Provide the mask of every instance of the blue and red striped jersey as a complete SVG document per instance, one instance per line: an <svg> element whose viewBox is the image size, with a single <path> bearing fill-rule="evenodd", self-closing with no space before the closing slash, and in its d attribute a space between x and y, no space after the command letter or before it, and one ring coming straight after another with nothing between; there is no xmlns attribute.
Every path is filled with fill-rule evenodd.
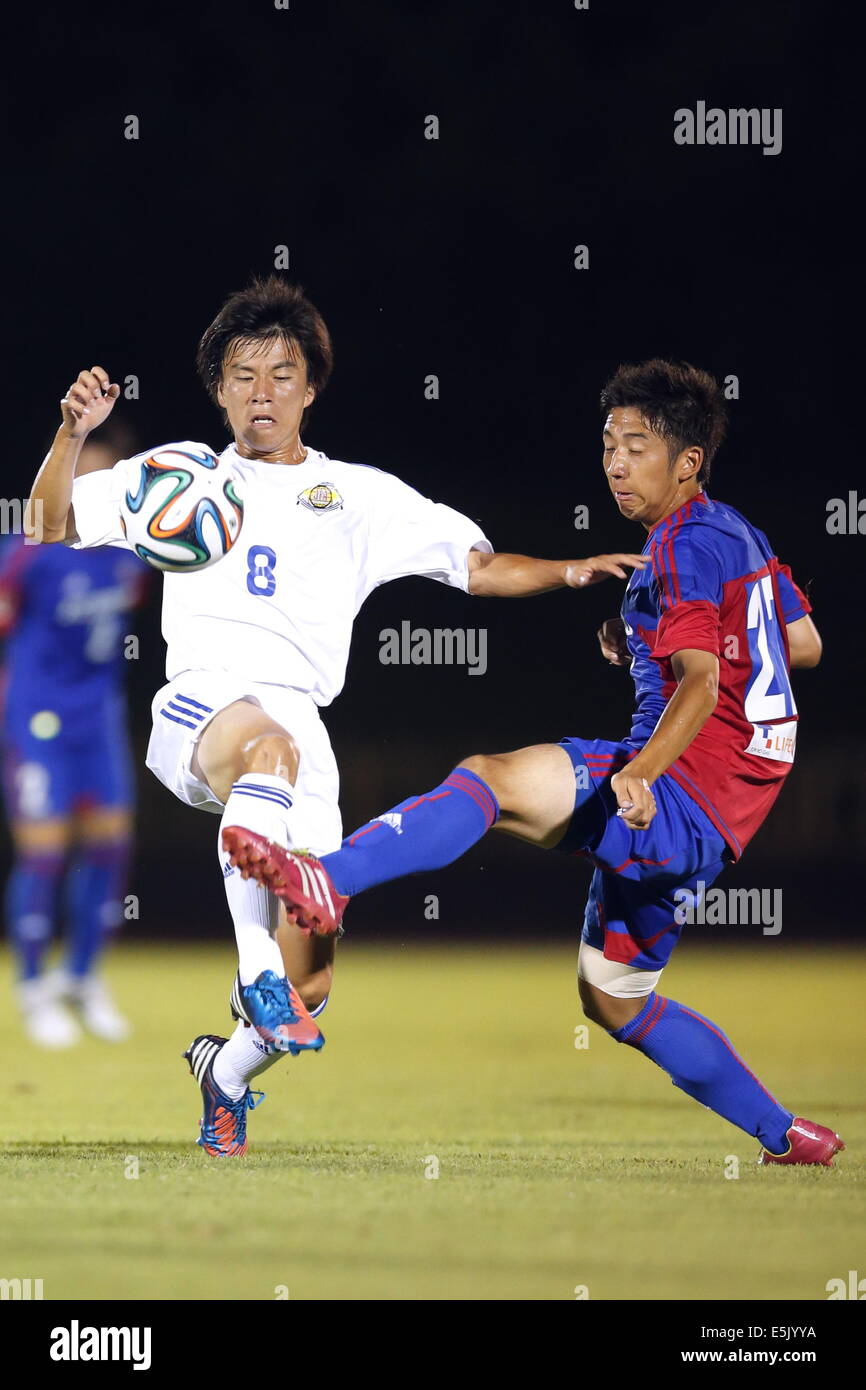
<svg viewBox="0 0 866 1390"><path fill-rule="evenodd" d="M765 535L730 506L701 493L651 528L643 552L653 563L630 577L621 612L626 628L637 701L628 743L639 749L647 742L677 685L670 660L678 650L693 649L715 653L719 659L719 691L716 709L684 752L667 771L706 812L737 859L770 810L791 767L795 751L797 712L790 684L786 625L811 611L811 605L794 582L789 569L779 563Z"/></svg>

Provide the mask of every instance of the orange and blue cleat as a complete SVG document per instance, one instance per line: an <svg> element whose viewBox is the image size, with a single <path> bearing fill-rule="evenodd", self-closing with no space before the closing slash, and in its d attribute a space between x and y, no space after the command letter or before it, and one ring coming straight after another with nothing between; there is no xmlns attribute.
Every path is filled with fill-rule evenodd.
<svg viewBox="0 0 866 1390"><path fill-rule="evenodd" d="M236 1157L247 1153L247 1111L257 1108L264 1098L264 1092L247 1090L237 1101L231 1100L220 1091L213 1078L213 1062L227 1039L211 1035L200 1035L194 1039L182 1057L189 1062L190 1072L200 1084L205 1111L200 1122L200 1136L196 1142L210 1155L216 1157Z"/></svg>
<svg viewBox="0 0 866 1390"><path fill-rule="evenodd" d="M238 826L227 826L222 833L222 845L232 864L239 869L245 878L251 877L270 890L285 903L287 912L304 932L321 935L330 935L338 932L349 898L337 892L329 875L319 859L305 852L287 850L254 831Z"/></svg>
<svg viewBox="0 0 866 1390"><path fill-rule="evenodd" d="M845 1144L833 1130L796 1116L786 1135L789 1147L785 1153L776 1155L763 1148L758 1161L760 1165L774 1164L790 1164L831 1166L836 1153L845 1149Z"/></svg>
<svg viewBox="0 0 866 1390"><path fill-rule="evenodd" d="M303 1051L318 1051L323 1047L325 1039L291 982L285 977L277 976L273 970L262 971L253 983L243 986L239 974L235 980L230 999L233 1015L251 1025L267 1047L269 1053L281 1052L296 1055Z"/></svg>

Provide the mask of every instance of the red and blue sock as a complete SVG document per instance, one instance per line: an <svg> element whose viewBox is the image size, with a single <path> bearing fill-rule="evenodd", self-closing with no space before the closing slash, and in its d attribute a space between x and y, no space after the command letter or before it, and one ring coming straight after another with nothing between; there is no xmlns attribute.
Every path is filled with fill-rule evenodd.
<svg viewBox="0 0 866 1390"><path fill-rule="evenodd" d="M410 798L365 825L344 840L341 849L321 858L339 894L353 895L387 881L406 875L443 867L459 857L482 837L498 818L499 808L494 794L481 777L463 768L457 768L442 784L421 796Z"/></svg>
<svg viewBox="0 0 866 1390"><path fill-rule="evenodd" d="M6 886L5 905L11 940L16 956L21 980L29 980L39 975L57 923L59 908L59 889L65 866L64 852L34 851L18 855Z"/></svg>
<svg viewBox="0 0 866 1390"><path fill-rule="evenodd" d="M65 886L67 921L66 940L67 970L73 977L83 977L93 969L110 936L123 920L123 897L126 885L130 854L130 841L124 840L81 845L70 864Z"/></svg>
<svg viewBox="0 0 866 1390"><path fill-rule="evenodd" d="M674 1084L705 1106L757 1138L771 1153L783 1153L787 1147L787 1131L794 1119L793 1113L785 1110L761 1084L734 1050L726 1036L716 1024L673 1000L665 998L653 992L638 1015L622 1028L610 1034L615 1040L636 1048L669 1074Z"/></svg>

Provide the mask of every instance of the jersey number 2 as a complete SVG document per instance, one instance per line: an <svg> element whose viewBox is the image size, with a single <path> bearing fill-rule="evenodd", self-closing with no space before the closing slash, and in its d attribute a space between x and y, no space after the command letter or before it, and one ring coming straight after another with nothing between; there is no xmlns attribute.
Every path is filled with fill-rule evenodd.
<svg viewBox="0 0 866 1390"><path fill-rule="evenodd" d="M745 716L751 723L761 725L780 719L793 717L797 713L789 679L783 639L776 613L771 575L767 575L747 585L747 612L746 625L753 673L745 696Z"/></svg>
<svg viewBox="0 0 866 1390"><path fill-rule="evenodd" d="M272 549L266 546L251 546L247 553L248 569L246 582L248 591L253 595L269 597L274 594L276 586L274 571L277 557Z"/></svg>

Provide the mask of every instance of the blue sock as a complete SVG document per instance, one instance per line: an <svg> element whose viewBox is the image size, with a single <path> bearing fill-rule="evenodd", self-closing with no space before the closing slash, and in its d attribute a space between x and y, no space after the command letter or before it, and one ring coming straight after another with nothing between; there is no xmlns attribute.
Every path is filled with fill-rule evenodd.
<svg viewBox="0 0 866 1390"><path fill-rule="evenodd" d="M764 1088L735 1052L723 1032L711 1021L677 1003L652 992L638 1015L625 1026L610 1035L616 1040L635 1047L670 1075L674 1084L705 1106L757 1138L771 1153L784 1153L788 1146L786 1133L794 1118Z"/></svg>
<svg viewBox="0 0 866 1390"><path fill-rule="evenodd" d="M110 935L122 921L123 897L127 876L130 846L128 841L80 845L71 863L66 882L67 932L66 930L67 969L73 977L83 977L93 968Z"/></svg>
<svg viewBox="0 0 866 1390"><path fill-rule="evenodd" d="M6 913L11 941L17 957L20 979L27 980L37 977L41 972L45 954L53 935L58 915L58 891L62 877L65 859L62 852L23 853L17 857L6 886Z"/></svg>
<svg viewBox="0 0 866 1390"><path fill-rule="evenodd" d="M406 800L384 815L371 821L344 840L341 849L321 858L338 892L352 895L397 877L442 867L460 856L483 836L499 816L499 809L495 796L485 782L473 772L459 767L439 786L424 795Z"/></svg>

